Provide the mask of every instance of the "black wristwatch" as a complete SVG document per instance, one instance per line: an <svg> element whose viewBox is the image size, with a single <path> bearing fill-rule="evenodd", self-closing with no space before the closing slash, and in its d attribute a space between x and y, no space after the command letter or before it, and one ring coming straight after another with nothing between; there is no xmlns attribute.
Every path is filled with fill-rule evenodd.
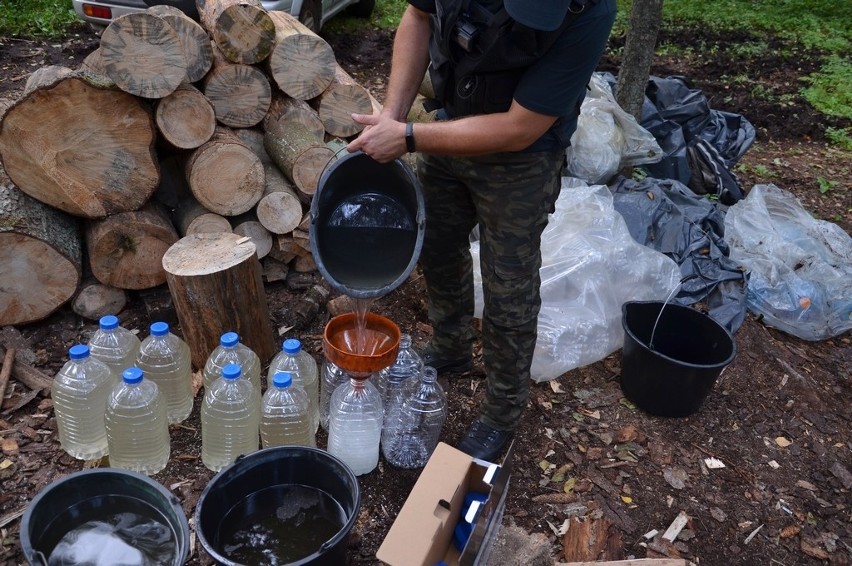
<svg viewBox="0 0 852 566"><path fill-rule="evenodd" d="M414 153L416 150L414 135L413 130L413 122L407 122L405 129L405 142L408 153Z"/></svg>

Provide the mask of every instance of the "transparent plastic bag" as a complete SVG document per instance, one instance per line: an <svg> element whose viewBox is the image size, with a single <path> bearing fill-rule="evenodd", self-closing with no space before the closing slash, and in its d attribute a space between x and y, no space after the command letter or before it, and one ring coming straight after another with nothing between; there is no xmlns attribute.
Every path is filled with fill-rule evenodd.
<svg viewBox="0 0 852 566"><path fill-rule="evenodd" d="M622 347L621 307L626 301L662 300L678 286L681 276L678 265L670 258L633 240L622 217L614 210L612 195L606 186L589 186L579 180L565 177L562 183L562 190L542 238L541 296L542 305L538 320L538 337L531 370L532 378L538 382L554 379L569 370L596 362ZM475 316L482 317L483 299L479 266L479 242L472 242L471 249L474 265L475 299Z"/></svg>
<svg viewBox="0 0 852 566"><path fill-rule="evenodd" d="M577 128L566 151L569 174L592 184L606 182L624 167L658 162L664 154L654 136L637 123L635 118L622 109L616 101L609 84L601 73L596 73L591 78L588 92L581 106Z"/></svg>
<svg viewBox="0 0 852 566"><path fill-rule="evenodd" d="M746 268L750 274L746 304L753 312L762 315L766 324L805 340L821 340L836 336L852 328L852 238L840 227L830 222L814 219L790 192L771 184L754 186L745 198L727 210L725 237L730 247L730 257Z"/></svg>

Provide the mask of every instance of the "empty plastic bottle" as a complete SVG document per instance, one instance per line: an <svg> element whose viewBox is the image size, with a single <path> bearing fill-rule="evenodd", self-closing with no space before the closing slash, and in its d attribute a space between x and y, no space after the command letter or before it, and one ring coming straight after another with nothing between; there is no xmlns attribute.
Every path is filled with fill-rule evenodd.
<svg viewBox="0 0 852 566"><path fill-rule="evenodd" d="M89 342L91 356L105 363L111 370L114 376L115 384L121 383L122 377L122 372L126 369L135 365L141 342L137 336L127 329L120 326L117 316L107 315L99 319L99 328L92 336Z"/></svg>
<svg viewBox="0 0 852 566"><path fill-rule="evenodd" d="M243 378L249 379L259 393L261 389L261 363L259 357L250 348L239 341L239 335L233 331L222 334L219 345L212 351L205 364L203 371L203 382L205 391L211 386L213 382L221 376L222 368L231 363L238 364L241 368Z"/></svg>
<svg viewBox="0 0 852 566"><path fill-rule="evenodd" d="M125 370L122 375L122 382L114 386L109 396L104 420L109 447L109 459L111 467L127 469L146 474L155 474L164 469L168 462L170 454L170 441L165 401L156 384L150 380L143 379L143 371L135 366Z"/></svg>
<svg viewBox="0 0 852 566"><path fill-rule="evenodd" d="M293 384L300 384L309 397L312 433L316 435L319 425L319 398L318 370L316 362L311 355L303 350L299 339L286 339L282 344L282 349L272 360L267 375L267 382L270 383L276 373L283 371L296 372L292 377Z"/></svg>
<svg viewBox="0 0 852 566"><path fill-rule="evenodd" d="M328 452L339 458L349 466L356 475L367 474L378 465L379 450L383 417L383 408L380 394L374 385L368 380L360 380L350 379L348 383L339 386L332 395L330 403Z"/></svg>
<svg viewBox="0 0 852 566"><path fill-rule="evenodd" d="M169 325L164 322L156 322L150 325L150 335L142 341L137 359L137 367L143 370L145 377L156 383L166 402L168 421L171 425L185 420L192 410L193 400L191 377L191 363L189 347L184 341L169 331Z"/></svg>
<svg viewBox="0 0 852 566"><path fill-rule="evenodd" d="M329 409L331 396L336 388L350 380L345 371L326 359L322 365L319 402L319 416L320 424L327 432L329 428Z"/></svg>
<svg viewBox="0 0 852 566"><path fill-rule="evenodd" d="M249 380L240 379L241 371L237 364L228 364L223 368L221 377L215 381L205 393L201 411L202 445L201 450L202 462L208 469L217 472L234 461L239 455L252 453L259 448L259 412L258 393Z"/></svg>
<svg viewBox="0 0 852 566"><path fill-rule="evenodd" d="M376 383L376 387L382 395L382 399L385 410L384 427L388 426L389 420L398 417L397 413L405 400L413 391L419 382L423 368L423 359L413 350L411 336L407 334L402 334L399 343L399 352L396 359L392 365L378 372Z"/></svg>
<svg viewBox="0 0 852 566"><path fill-rule="evenodd" d="M108 453L108 446L104 420L107 398L114 383L113 375L108 366L98 360L91 357L89 346L78 344L69 349L70 360L61 368L55 377L51 387L60 444L67 453L78 459L89 460L101 458Z"/></svg>
<svg viewBox="0 0 852 566"><path fill-rule="evenodd" d="M432 366L426 366L423 371L421 380L413 394L406 399L397 413L385 426L382 436L382 452L385 458L391 465L402 468L415 468L424 466L437 445L447 414L447 398L437 379L437 372Z"/></svg>
<svg viewBox="0 0 852 566"><path fill-rule="evenodd" d="M263 448L286 445L316 446L315 434L311 430L310 408L307 394L300 386L292 384L293 372L284 371L275 374L269 387L263 396L260 427L261 442Z"/></svg>

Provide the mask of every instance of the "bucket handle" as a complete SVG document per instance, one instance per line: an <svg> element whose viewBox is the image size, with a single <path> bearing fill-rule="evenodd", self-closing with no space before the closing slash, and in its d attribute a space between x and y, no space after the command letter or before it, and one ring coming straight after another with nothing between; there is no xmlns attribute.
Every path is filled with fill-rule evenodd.
<svg viewBox="0 0 852 566"><path fill-rule="evenodd" d="M47 559L41 551L35 550L34 553L35 557L42 566L48 566L49 564L48 560Z"/></svg>

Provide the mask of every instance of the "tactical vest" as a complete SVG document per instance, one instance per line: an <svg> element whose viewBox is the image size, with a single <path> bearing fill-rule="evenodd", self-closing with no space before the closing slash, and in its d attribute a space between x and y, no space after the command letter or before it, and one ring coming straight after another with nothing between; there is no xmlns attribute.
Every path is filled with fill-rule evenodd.
<svg viewBox="0 0 852 566"><path fill-rule="evenodd" d="M436 0L436 13L431 16L432 32L429 50L431 61L429 71L436 98L450 116L454 117L507 111L511 105L515 89L525 70L544 55L567 27L598 0L574 0L561 26L552 32L537 31L513 20L503 7L494 15L472 0Z"/></svg>

